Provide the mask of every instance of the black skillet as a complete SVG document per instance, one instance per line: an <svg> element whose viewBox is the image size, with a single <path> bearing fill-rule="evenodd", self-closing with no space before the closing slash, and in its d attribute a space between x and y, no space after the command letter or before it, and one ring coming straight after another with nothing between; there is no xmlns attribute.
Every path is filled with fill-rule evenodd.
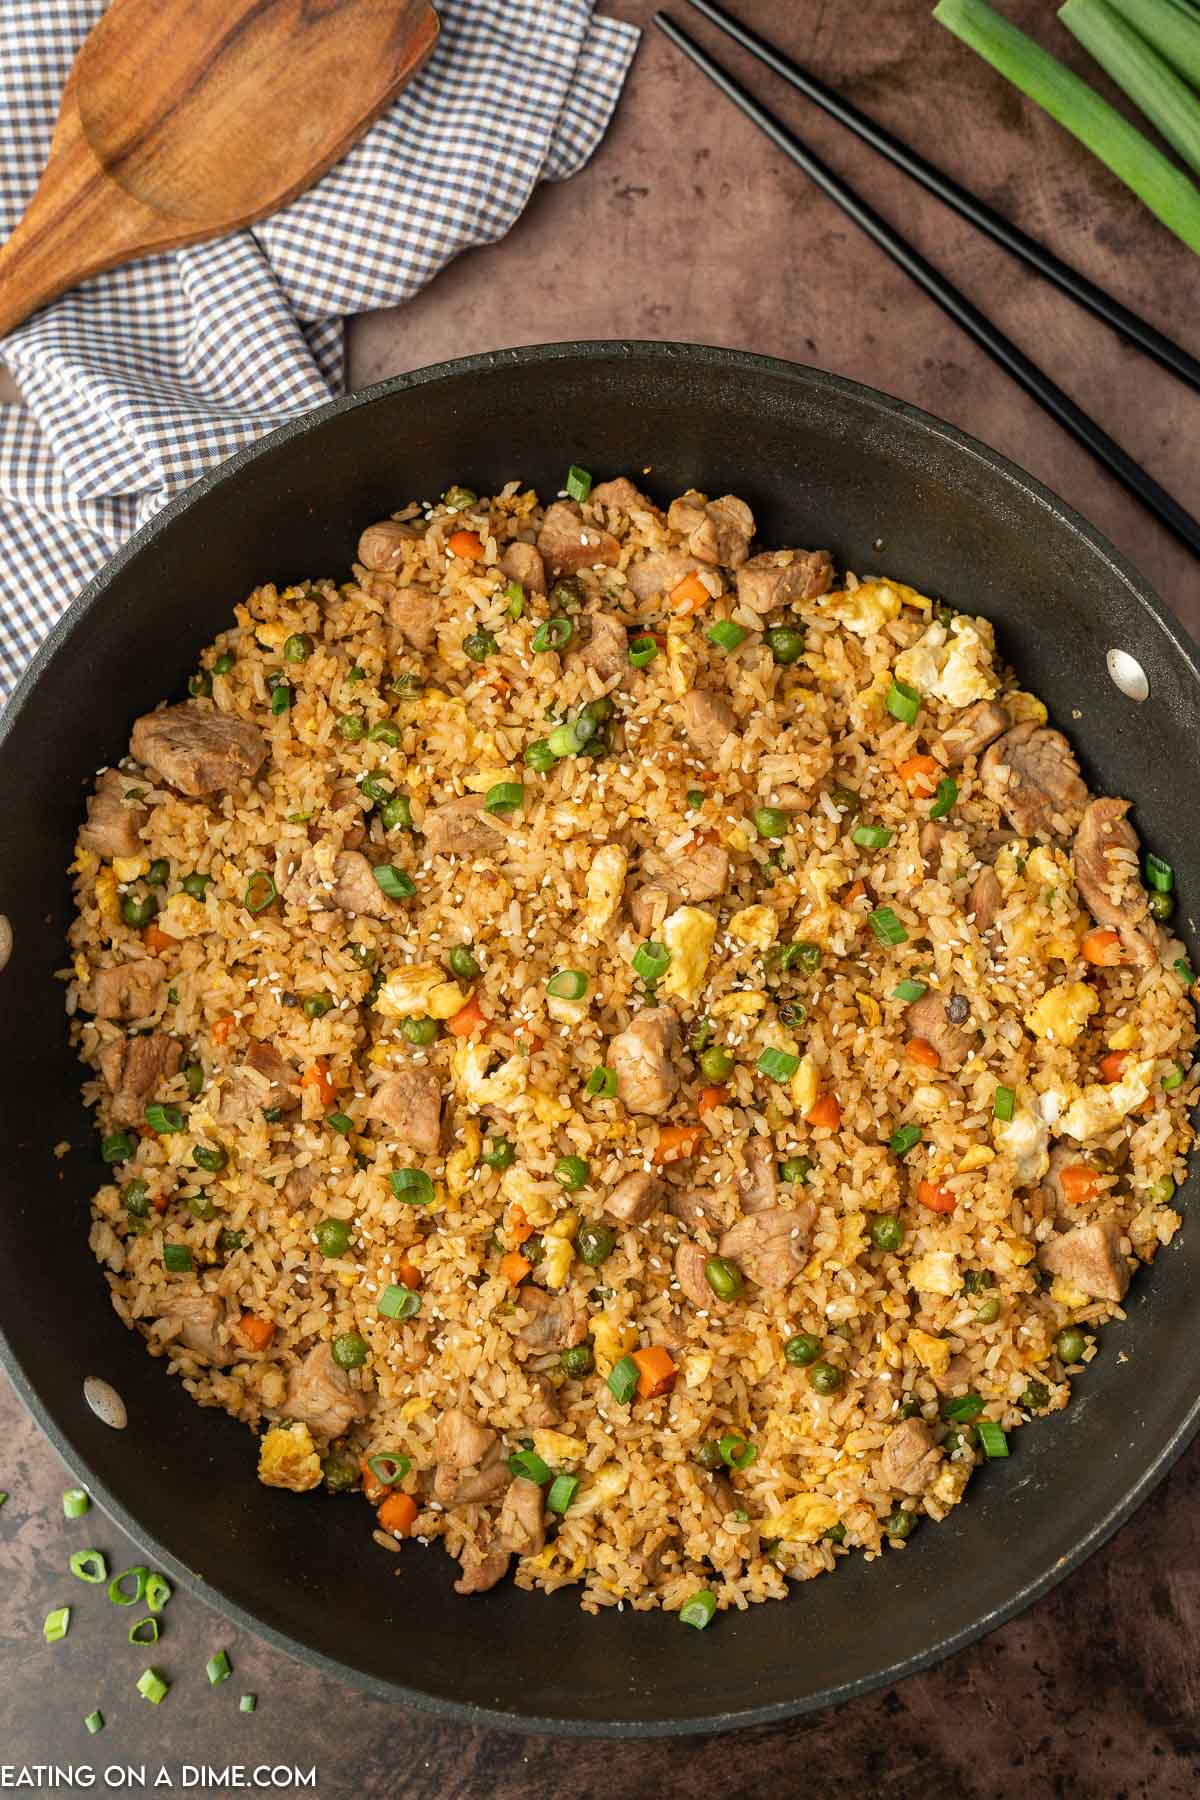
<svg viewBox="0 0 1200 1800"><path fill-rule="evenodd" d="M123 752L133 716L182 691L197 654L255 582L346 571L361 527L412 497L433 496L459 480L484 493L515 476L553 494L572 460L604 476L627 471L661 500L692 485L749 499L765 542L830 546L840 566L885 572L994 620L1002 650L1072 733L1094 791L1132 796L1143 837L1176 865L1184 917L1200 890L1200 836L1193 827L1200 675L1195 649L1130 567L1055 496L979 443L904 404L814 370L703 347L642 344L548 346L458 361L369 389L297 421L220 467L140 532L73 605L31 667L0 729L0 906L15 926L15 953L0 981L0 1179L4 1224L0 1303L6 1364L24 1398L76 1474L150 1555L227 1614L306 1660L373 1691L471 1722L579 1733L717 1730L819 1708L929 1664L1007 1619L1079 1565L1145 1498L1198 1428L1200 1237L1193 1226L1133 1285L1127 1324L1110 1328L1068 1411L1014 1435L1012 1457L976 1474L966 1504L871 1566L857 1556L781 1603L723 1615L702 1635L654 1612L583 1616L569 1591L548 1600L503 1587L485 1598L458 1599L442 1549L410 1546L395 1560L374 1548L362 1503L269 1491L256 1482L253 1438L225 1416L198 1410L116 1319L87 1244L88 1193L103 1177L66 1039L57 982L70 903L66 867L88 777ZM81 1397L87 1374L110 1380L129 1407L123 1433L99 1423ZM1117 691L1105 661L1113 648L1137 658L1150 687L1144 704Z"/></svg>

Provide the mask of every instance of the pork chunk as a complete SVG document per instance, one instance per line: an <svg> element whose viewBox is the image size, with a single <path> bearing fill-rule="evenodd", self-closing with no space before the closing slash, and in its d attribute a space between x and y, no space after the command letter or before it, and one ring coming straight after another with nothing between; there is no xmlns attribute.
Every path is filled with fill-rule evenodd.
<svg viewBox="0 0 1200 1800"><path fill-rule="evenodd" d="M441 804L427 811L421 827L430 853L472 857L499 853L503 847L507 828L497 815L485 813L485 795L469 794Z"/></svg>
<svg viewBox="0 0 1200 1800"><path fill-rule="evenodd" d="M551 576L573 575L582 569L592 568L598 565L615 566L620 558L620 544L610 533L583 520L580 507L574 501L556 501L547 509L536 545Z"/></svg>
<svg viewBox="0 0 1200 1800"><path fill-rule="evenodd" d="M386 921L402 917L402 904L385 895L375 879L371 862L358 850L341 850L329 857L327 845L308 847L298 858L291 852L282 849L277 856L274 877L279 894L286 903L308 911L340 911Z"/></svg>
<svg viewBox="0 0 1200 1800"><path fill-rule="evenodd" d="M462 1408L452 1407L441 1413L435 1433L436 1471L432 1495L444 1505L475 1504L490 1498L508 1485L510 1478L499 1436L495 1430L482 1424Z"/></svg>
<svg viewBox="0 0 1200 1800"><path fill-rule="evenodd" d="M545 1540L545 1502L542 1488L535 1482L522 1477L516 1477L506 1491L497 1522L497 1536L500 1547L517 1556L536 1555L543 1547Z"/></svg>
<svg viewBox="0 0 1200 1800"><path fill-rule="evenodd" d="M105 1046L99 1056L101 1072L112 1093L110 1114L114 1123L125 1125L143 1123L146 1101L178 1071L182 1054L181 1045L164 1033L155 1032L144 1036L123 1037Z"/></svg>
<svg viewBox="0 0 1200 1800"><path fill-rule="evenodd" d="M368 1115L386 1126L386 1134L410 1145L423 1155L432 1156L437 1152L440 1136L441 1089L435 1073L426 1068L411 1068L388 1077L373 1091Z"/></svg>
<svg viewBox="0 0 1200 1800"><path fill-rule="evenodd" d="M691 745L704 757L716 757L730 735L738 731L737 717L728 701L723 697L707 689L694 689L684 695L681 705L685 732Z"/></svg>
<svg viewBox="0 0 1200 1800"><path fill-rule="evenodd" d="M619 1223L629 1225L641 1223L657 1209L661 1199L661 1186L656 1176L641 1170L636 1170L622 1177L609 1192L605 1201L605 1213Z"/></svg>
<svg viewBox="0 0 1200 1800"><path fill-rule="evenodd" d="M531 1373L527 1375L527 1383L533 1391L533 1396L526 1407L523 1424L531 1429L551 1428L560 1423L562 1416L557 1389L551 1377L544 1374Z"/></svg>
<svg viewBox="0 0 1200 1800"><path fill-rule="evenodd" d="M289 1376L283 1411L289 1417L305 1424L319 1435L331 1439L339 1437L370 1410L367 1396L353 1387L347 1374L333 1360L329 1344L323 1341L314 1346Z"/></svg>
<svg viewBox="0 0 1200 1800"><path fill-rule="evenodd" d="M226 1303L219 1296L207 1294L174 1298L163 1309L160 1317L180 1326L175 1341L193 1353L218 1366L224 1366L237 1359L239 1351L223 1342L222 1329L228 1319Z"/></svg>
<svg viewBox="0 0 1200 1800"><path fill-rule="evenodd" d="M666 915L682 904L697 905L725 894L729 876L729 853L721 845L697 845L672 863L651 854L643 859L643 872L652 878L649 882L630 896L629 907L632 920L644 937L656 930Z"/></svg>
<svg viewBox="0 0 1200 1800"><path fill-rule="evenodd" d="M166 967L158 958L144 958L95 972L88 991L80 1002L100 1019L128 1022L150 1018L161 1012L166 993Z"/></svg>
<svg viewBox="0 0 1200 1800"><path fill-rule="evenodd" d="M390 597L388 603L388 617L394 632L405 644L420 652L428 651L434 640L438 620L439 606L437 597L425 589L414 586L406 586L397 589Z"/></svg>
<svg viewBox="0 0 1200 1800"><path fill-rule="evenodd" d="M885 1441L880 1454L879 1477L881 1485L913 1496L921 1494L936 1474L942 1461L943 1453L935 1443L929 1426L920 1417L910 1417L896 1425Z"/></svg>
<svg viewBox="0 0 1200 1800"><path fill-rule="evenodd" d="M530 1316L517 1335L520 1342L531 1350L538 1353L571 1348L581 1343L587 1334L588 1311L568 1294L554 1294L526 1282L518 1292L518 1305Z"/></svg>
<svg viewBox="0 0 1200 1800"><path fill-rule="evenodd" d="M282 1190L285 1198L293 1208L299 1208L307 1204L316 1188L320 1185L322 1178L321 1170L316 1163L310 1163L292 1169L285 1179Z"/></svg>
<svg viewBox="0 0 1200 1800"><path fill-rule="evenodd" d="M377 522L366 528L360 536L357 548L357 560L372 573L392 574L396 571L416 540L423 534L415 525L388 518Z"/></svg>
<svg viewBox="0 0 1200 1800"><path fill-rule="evenodd" d="M1093 1298L1119 1302L1124 1298L1130 1284L1130 1272L1120 1248L1121 1232L1110 1221L1097 1221L1076 1227L1049 1240L1039 1252L1039 1263L1048 1273L1061 1276Z"/></svg>
<svg viewBox="0 0 1200 1800"><path fill-rule="evenodd" d="M774 1206L777 1196L776 1163L772 1143L764 1137L754 1137L747 1142L744 1152L744 1165L737 1178L737 1185L742 1213L748 1215L764 1211Z"/></svg>
<svg viewBox="0 0 1200 1800"><path fill-rule="evenodd" d="M698 1309L706 1311L718 1308L721 1303L705 1277L705 1267L710 1254L690 1239L684 1238L677 1246L674 1261L675 1278L687 1299Z"/></svg>
<svg viewBox="0 0 1200 1800"><path fill-rule="evenodd" d="M129 748L134 759L152 769L170 785L189 797L202 798L234 789L244 779L255 777L267 755L267 743L257 728L249 722L201 708L196 702L189 701L142 716L134 724Z"/></svg>
<svg viewBox="0 0 1200 1800"><path fill-rule="evenodd" d="M703 1228L718 1236L725 1228L729 1210L720 1193L713 1189L671 1189L666 1200L666 1210L692 1230Z"/></svg>
<svg viewBox="0 0 1200 1800"><path fill-rule="evenodd" d="M618 1096L629 1110L657 1117L667 1110L679 1085L679 1075L671 1060L678 1030L677 1019L668 1007L645 1010L635 1015L627 1029L612 1039L609 1050L609 1062L617 1076Z"/></svg>
<svg viewBox="0 0 1200 1800"><path fill-rule="evenodd" d="M1072 852L1075 880L1081 896L1098 924L1117 930L1128 954L1139 967L1153 967L1160 959L1160 935L1148 909L1147 896L1139 878L1140 842L1127 817L1129 801L1104 797L1092 801L1086 808L1076 834Z"/></svg>
<svg viewBox="0 0 1200 1800"><path fill-rule="evenodd" d="M540 595L546 593L546 578L543 558L536 546L518 540L509 544L503 552L500 563L501 571L508 579L519 582L527 594Z"/></svg>
<svg viewBox="0 0 1200 1800"><path fill-rule="evenodd" d="M918 842L923 868L927 878L935 880L940 870L942 847L947 828L937 821L927 821L921 826Z"/></svg>
<svg viewBox="0 0 1200 1800"><path fill-rule="evenodd" d="M754 515L745 502L730 494L711 501L694 489L672 502L668 515L668 526L687 537L689 553L706 563L736 569L746 562L755 529Z"/></svg>
<svg viewBox="0 0 1200 1800"><path fill-rule="evenodd" d="M975 1031L963 1028L969 1017L969 1008L962 997L930 989L906 1009L906 1026L909 1036L924 1039L937 1051L941 1068L951 1072L958 1071L975 1046Z"/></svg>
<svg viewBox="0 0 1200 1800"><path fill-rule="evenodd" d="M611 511L628 514L632 511L657 511L652 502L626 477L620 477L595 485L591 490L589 498L592 504L602 506Z"/></svg>
<svg viewBox="0 0 1200 1800"><path fill-rule="evenodd" d="M231 1123L243 1120L260 1111L279 1109L284 1112L294 1111L301 1104L298 1076L294 1067L281 1056L271 1044L256 1040L250 1046L239 1068L224 1079L216 1112L218 1120Z"/></svg>
<svg viewBox="0 0 1200 1800"><path fill-rule="evenodd" d="M602 681L608 682L623 676L629 668L628 635L620 620L611 614L601 612L590 615L590 635L579 657L581 663L595 671Z"/></svg>
<svg viewBox="0 0 1200 1800"><path fill-rule="evenodd" d="M135 778L109 768L97 780L94 791L88 798L86 822L79 832L79 847L105 857L135 857L146 849L139 833L149 817L149 809L134 800L125 800L125 794L136 785Z"/></svg>
<svg viewBox="0 0 1200 1800"><path fill-rule="evenodd" d="M762 553L746 562L738 569L737 590L739 602L762 616L796 601L818 597L829 590L833 573L830 555L825 551L782 550Z"/></svg>
<svg viewBox="0 0 1200 1800"><path fill-rule="evenodd" d="M776 1207L744 1217L722 1235L719 1248L721 1256L731 1258L753 1282L772 1292L788 1286L806 1261L808 1239L816 1209L810 1201L793 1207Z"/></svg>
<svg viewBox="0 0 1200 1800"><path fill-rule="evenodd" d="M465 1540L459 1554L462 1574L454 1584L454 1591L463 1596L490 1591L507 1573L510 1561L510 1553L496 1542L490 1526L485 1520L479 1520Z"/></svg>
<svg viewBox="0 0 1200 1800"><path fill-rule="evenodd" d="M1024 837L1047 835L1067 836L1079 826L1089 795L1070 745L1060 733L1027 719L1009 730L985 751L979 767L984 791L1002 809L1016 832Z"/></svg>
<svg viewBox="0 0 1200 1800"><path fill-rule="evenodd" d="M982 934L990 930L1002 905L1003 898L999 880L991 866L985 865L976 876L969 891L966 909L968 916L972 917L977 931Z"/></svg>
<svg viewBox="0 0 1200 1800"><path fill-rule="evenodd" d="M689 574L697 572L704 566L696 557L674 552L662 552L649 555L632 564L627 572L627 584L638 601L646 601L666 596Z"/></svg>
<svg viewBox="0 0 1200 1800"><path fill-rule="evenodd" d="M989 745L1010 728L1011 718L1006 709L995 701L979 700L964 709L941 735L940 745L945 763L950 767L960 766L968 757L981 754Z"/></svg>

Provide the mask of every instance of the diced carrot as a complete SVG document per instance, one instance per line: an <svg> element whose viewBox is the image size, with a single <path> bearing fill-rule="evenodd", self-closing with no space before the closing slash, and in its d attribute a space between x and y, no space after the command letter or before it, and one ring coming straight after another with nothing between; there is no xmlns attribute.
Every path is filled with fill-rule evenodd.
<svg viewBox="0 0 1200 1800"><path fill-rule="evenodd" d="M692 571L671 590L669 597L672 612L681 616L695 613L709 603L713 597L697 572Z"/></svg>
<svg viewBox="0 0 1200 1800"><path fill-rule="evenodd" d="M929 1041L921 1037L913 1037L905 1046L906 1052L910 1059L928 1068L937 1069L941 1066L939 1053Z"/></svg>
<svg viewBox="0 0 1200 1800"><path fill-rule="evenodd" d="M1126 1055L1121 1052L1109 1052L1099 1059L1098 1069L1104 1082L1109 1083L1118 1081L1121 1077L1126 1061Z"/></svg>
<svg viewBox="0 0 1200 1800"><path fill-rule="evenodd" d="M840 1125L842 1114L840 1103L835 1094L827 1092L819 1095L806 1116L806 1122L816 1127L835 1129Z"/></svg>
<svg viewBox="0 0 1200 1800"><path fill-rule="evenodd" d="M395 1266L395 1271L398 1281L411 1290L415 1290L421 1286L422 1274L420 1268L406 1258L402 1257Z"/></svg>
<svg viewBox="0 0 1200 1800"><path fill-rule="evenodd" d="M447 1020L447 1027L452 1034L458 1037L466 1037L486 1030L490 1024L490 1020L480 1005L476 995L472 994L468 1001L460 1010Z"/></svg>
<svg viewBox="0 0 1200 1800"><path fill-rule="evenodd" d="M168 1198L166 1194L159 1194L152 1197L151 1204L158 1213L162 1214L167 1210L168 1202Z"/></svg>
<svg viewBox="0 0 1200 1800"><path fill-rule="evenodd" d="M236 1022L234 1015L230 1014L217 1019L212 1028L212 1036L215 1043L222 1045L226 1043L233 1029Z"/></svg>
<svg viewBox="0 0 1200 1800"><path fill-rule="evenodd" d="M951 1213L955 1207L955 1196L949 1189L929 1179L922 1179L917 1186L917 1199L925 1208L938 1213Z"/></svg>
<svg viewBox="0 0 1200 1800"><path fill-rule="evenodd" d="M143 930L141 934L143 943L150 952L156 955L163 951L175 948L177 940L165 932L155 923L151 922Z"/></svg>
<svg viewBox="0 0 1200 1800"><path fill-rule="evenodd" d="M642 1399L649 1399L671 1391L676 1377L676 1369L670 1353L662 1346L651 1346L632 1353L632 1357L639 1370L637 1393Z"/></svg>
<svg viewBox="0 0 1200 1800"><path fill-rule="evenodd" d="M382 1482L370 1467L368 1459L364 1456L359 1461L359 1469L362 1477L363 1493L371 1504L376 1505L389 1494L388 1484Z"/></svg>
<svg viewBox="0 0 1200 1800"><path fill-rule="evenodd" d="M419 1512L418 1504L408 1493L390 1493L378 1508L377 1517L381 1529L394 1535L405 1537L409 1535Z"/></svg>
<svg viewBox="0 0 1200 1800"><path fill-rule="evenodd" d="M724 1105L729 1100L730 1090L724 1086L711 1086L702 1090L698 1101L697 1110L702 1119L708 1110Z"/></svg>
<svg viewBox="0 0 1200 1800"><path fill-rule="evenodd" d="M690 1158L707 1136L705 1128L698 1124L682 1124L660 1128L657 1146L653 1153L653 1160L657 1165Z"/></svg>
<svg viewBox="0 0 1200 1800"><path fill-rule="evenodd" d="M1124 960L1120 937L1116 931L1105 928L1097 928L1087 932L1082 940L1081 948L1084 959L1095 966L1102 967L1116 966Z"/></svg>
<svg viewBox="0 0 1200 1800"><path fill-rule="evenodd" d="M534 1229L528 1220L523 1208L519 1203L512 1205L510 1215L510 1223L508 1233L518 1247L522 1244L533 1234Z"/></svg>
<svg viewBox="0 0 1200 1800"><path fill-rule="evenodd" d="M850 908L856 901L864 896L866 892L865 882L859 878L847 889L841 900L841 905L846 909Z"/></svg>
<svg viewBox="0 0 1200 1800"><path fill-rule="evenodd" d="M934 758L924 754L916 754L905 759L897 765L897 772L911 797L930 797L936 790L939 766Z"/></svg>
<svg viewBox="0 0 1200 1800"><path fill-rule="evenodd" d="M483 555L483 546L479 535L474 531L463 529L450 534L447 543L449 550L456 556L464 560L479 560Z"/></svg>
<svg viewBox="0 0 1200 1800"><path fill-rule="evenodd" d="M532 1262L519 1251L515 1250L506 1253L500 1260L499 1271L512 1287L517 1287L530 1272L533 1266Z"/></svg>
<svg viewBox="0 0 1200 1800"><path fill-rule="evenodd" d="M276 1329L275 1322L258 1317L247 1311L239 1319L237 1330L253 1350L265 1350L272 1342Z"/></svg>
<svg viewBox="0 0 1200 1800"><path fill-rule="evenodd" d="M719 833L707 830L695 833L691 844L684 853L692 856L699 848L709 846L719 842Z"/></svg>
<svg viewBox="0 0 1200 1800"><path fill-rule="evenodd" d="M316 1087L323 1106L331 1106L336 1097L337 1089L324 1058L318 1056L305 1072L301 1079L301 1087Z"/></svg>
<svg viewBox="0 0 1200 1800"><path fill-rule="evenodd" d="M1088 1164L1073 1164L1058 1170L1058 1179L1065 1198L1071 1205L1082 1205L1090 1203L1096 1196L1099 1176Z"/></svg>

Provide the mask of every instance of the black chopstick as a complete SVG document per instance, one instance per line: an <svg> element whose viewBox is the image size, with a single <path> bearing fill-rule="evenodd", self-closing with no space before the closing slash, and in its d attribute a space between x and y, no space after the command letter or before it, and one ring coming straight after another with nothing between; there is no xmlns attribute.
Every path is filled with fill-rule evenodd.
<svg viewBox="0 0 1200 1800"><path fill-rule="evenodd" d="M887 132L711 0L687 0L693 8L781 78L953 210L1200 393L1200 361L987 206L974 195Z"/></svg>
<svg viewBox="0 0 1200 1800"><path fill-rule="evenodd" d="M1087 414L983 314L694 41L661 11L654 20L663 33L797 166L1004 369L1196 555L1200 555L1200 524Z"/></svg>

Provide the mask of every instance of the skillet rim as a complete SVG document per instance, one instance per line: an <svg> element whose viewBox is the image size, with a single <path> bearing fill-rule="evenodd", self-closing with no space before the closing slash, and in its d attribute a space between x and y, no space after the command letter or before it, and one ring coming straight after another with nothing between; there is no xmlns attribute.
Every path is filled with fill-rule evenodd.
<svg viewBox="0 0 1200 1800"><path fill-rule="evenodd" d="M319 432L326 420L373 404L397 392L465 375L560 362L597 363L614 360L737 372L751 370L805 388L829 392L949 445L954 456L971 458L1008 487L1018 489L1086 545L1126 587L1200 689L1200 649L1121 551L1053 490L1008 458L946 420L865 384L800 363L730 348L670 341L599 339L522 346L451 359L374 383L294 418L231 456L185 490L133 534L60 616L21 675L0 718L0 768L13 727L82 620L101 604L114 581L162 533L216 488L239 481L257 460L294 438ZM920 1652L852 1681L796 1699L689 1718L588 1720L514 1713L435 1696L367 1673L327 1656L265 1622L220 1591L217 1581L197 1578L176 1555L149 1535L107 1485L93 1479L87 1458L73 1447L68 1431L49 1413L13 1352L0 1321L0 1360L22 1402L65 1463L82 1474L90 1493L107 1515L191 1593L246 1631L325 1675L377 1698L401 1702L425 1714L470 1726L568 1738L686 1737L766 1725L836 1706L935 1666L1005 1624L1053 1589L1114 1535L1162 1481L1200 1431L1200 1394L1183 1416L1158 1455L1115 1506L1088 1530L1068 1554L994 1608Z"/></svg>

